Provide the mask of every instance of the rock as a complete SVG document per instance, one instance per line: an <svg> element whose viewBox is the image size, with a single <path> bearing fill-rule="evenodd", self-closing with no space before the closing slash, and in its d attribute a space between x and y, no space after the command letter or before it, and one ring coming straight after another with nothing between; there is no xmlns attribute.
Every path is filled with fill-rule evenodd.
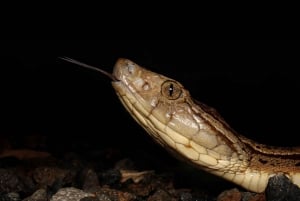
<svg viewBox="0 0 300 201"><path fill-rule="evenodd" d="M82 185L83 190L88 191L89 193L89 189L91 189L95 187L99 186L99 182L97 173L92 169L85 169L82 174L83 185Z"/></svg>
<svg viewBox="0 0 300 201"><path fill-rule="evenodd" d="M44 187L51 186L58 181L62 181L66 176L67 174L67 170L59 169L61 168L49 167L38 167L34 170L33 174L33 178L36 183L41 187Z"/></svg>
<svg viewBox="0 0 300 201"><path fill-rule="evenodd" d="M95 197L95 195L91 193L87 193L79 189L72 187L66 187L68 188L64 188L60 189L55 195L54 194L50 200L51 201L79 201L83 198L88 197Z"/></svg>
<svg viewBox="0 0 300 201"><path fill-rule="evenodd" d="M235 188L233 189L222 192L217 198L217 201L241 201L242 197L242 194Z"/></svg>
<svg viewBox="0 0 300 201"><path fill-rule="evenodd" d="M157 190L154 194L147 199L147 201L175 201L175 199L170 196L166 191L162 190Z"/></svg>
<svg viewBox="0 0 300 201"><path fill-rule="evenodd" d="M222 192L217 198L217 201L266 201L264 193L258 193L246 192L242 192L235 188L230 190Z"/></svg>
<svg viewBox="0 0 300 201"><path fill-rule="evenodd" d="M180 192L179 196L179 200L182 201L193 201L193 197L191 193L189 192Z"/></svg>
<svg viewBox="0 0 300 201"><path fill-rule="evenodd" d="M142 171L126 170L120 170L121 176L121 181L119 182L123 183L129 180L131 180L135 183L139 183L141 181L150 174L152 174L155 172L153 171Z"/></svg>
<svg viewBox="0 0 300 201"><path fill-rule="evenodd" d="M86 197L84 198L83 198L79 201L112 201L110 200L101 200L96 197Z"/></svg>
<svg viewBox="0 0 300 201"><path fill-rule="evenodd" d="M94 192L100 201L136 201L136 196L133 194L126 192L113 189L105 187L101 188L98 188L98 190Z"/></svg>
<svg viewBox="0 0 300 201"><path fill-rule="evenodd" d="M13 192L5 194L4 195L0 194L0 201L19 201L21 200L20 197L19 193Z"/></svg>
<svg viewBox="0 0 300 201"><path fill-rule="evenodd" d="M265 194L263 193L255 193L247 192L243 192L242 195L242 201L266 201Z"/></svg>
<svg viewBox="0 0 300 201"><path fill-rule="evenodd" d="M121 179L121 174L119 170L115 169L111 169L104 172L100 175L101 179L101 184L105 185L109 185L111 186L119 184L119 182Z"/></svg>
<svg viewBox="0 0 300 201"><path fill-rule="evenodd" d="M24 185L23 184L18 177L13 169L0 169L0 192L8 192L6 193L13 192L19 192L23 190L24 189Z"/></svg>
<svg viewBox="0 0 300 201"><path fill-rule="evenodd" d="M35 191L32 195L24 199L23 201L46 201L48 200L47 195L47 191L44 189L40 189L36 191Z"/></svg>
<svg viewBox="0 0 300 201"><path fill-rule="evenodd" d="M299 201L300 199L300 191L299 187L292 183L285 175L281 174L277 175L276 175L270 178L266 189L266 200L269 201Z"/></svg>

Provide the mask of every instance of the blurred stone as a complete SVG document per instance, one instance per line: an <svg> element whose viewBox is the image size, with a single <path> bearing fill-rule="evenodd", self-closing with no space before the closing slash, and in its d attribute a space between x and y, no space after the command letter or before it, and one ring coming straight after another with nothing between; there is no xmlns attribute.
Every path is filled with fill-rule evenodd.
<svg viewBox="0 0 300 201"><path fill-rule="evenodd" d="M72 187L66 187L68 188L64 188L60 189L55 195L54 194L50 200L51 201L79 201L83 198L88 197L95 197L95 195L91 193L87 193L79 189Z"/></svg>
<svg viewBox="0 0 300 201"><path fill-rule="evenodd" d="M101 177L101 184L106 185L111 185L109 186L113 185L118 184L121 179L121 174L119 170L115 169L111 169L107 171L102 173L100 177Z"/></svg>
<svg viewBox="0 0 300 201"><path fill-rule="evenodd" d="M247 192L243 192L242 195L242 201L266 201L265 194L263 193L257 193Z"/></svg>
<svg viewBox="0 0 300 201"><path fill-rule="evenodd" d="M147 175L152 174L155 172L153 171L141 171L125 170L120 170L121 176L121 180L120 182L122 183L128 181L126 180L131 180L135 183L138 183L146 177Z"/></svg>
<svg viewBox="0 0 300 201"><path fill-rule="evenodd" d="M154 194L147 199L147 201L176 201L176 199L169 195L166 191L162 190L157 190Z"/></svg>
<svg viewBox="0 0 300 201"><path fill-rule="evenodd" d="M175 197L175 190L171 178L162 176L161 174L160 176L153 174L147 174L147 175L141 182L137 183L131 182L126 184L126 186L125 190L134 194L137 196L145 197L150 195L154 192L158 190L163 190L169 192L173 192L173 193Z"/></svg>
<svg viewBox="0 0 300 201"><path fill-rule="evenodd" d="M117 190L105 187L101 188L99 188L95 193L99 200L108 201L134 201L136 200L136 196L134 194L127 192Z"/></svg>
<svg viewBox="0 0 300 201"><path fill-rule="evenodd" d="M0 172L0 192L8 192L6 193L13 192L19 192L23 190L24 189L24 185L23 184L17 175L15 171L16 170L10 169L2 169L1 167Z"/></svg>
<svg viewBox="0 0 300 201"><path fill-rule="evenodd" d="M242 194L235 188L233 189L222 192L217 198L217 201L241 201L242 197Z"/></svg>
<svg viewBox="0 0 300 201"><path fill-rule="evenodd" d="M19 201L21 200L20 197L19 193L13 192L5 194L4 195L0 193L0 201Z"/></svg>
<svg viewBox="0 0 300 201"><path fill-rule="evenodd" d="M190 192L186 192L185 190L185 192L181 191L180 193L179 191L179 200L182 201L193 201L193 197L191 193Z"/></svg>
<svg viewBox="0 0 300 201"><path fill-rule="evenodd" d="M92 169L85 169L82 174L83 180L82 178L83 182L83 185L82 185L83 190L90 191L88 190L97 186L99 186L99 182L97 173Z"/></svg>
<svg viewBox="0 0 300 201"><path fill-rule="evenodd" d="M266 201L265 196L265 194L263 193L244 192L241 192L237 189L236 188L222 192L217 198L217 201Z"/></svg>
<svg viewBox="0 0 300 201"><path fill-rule="evenodd" d="M79 200L82 201L111 201L109 200L101 200L96 197L86 197Z"/></svg>
<svg viewBox="0 0 300 201"><path fill-rule="evenodd" d="M108 195L102 194L100 195L98 195L97 198L99 201L113 201Z"/></svg>
<svg viewBox="0 0 300 201"><path fill-rule="evenodd" d="M45 189L40 189L36 191L35 191L32 195L24 199L23 201L46 201L48 200L47 195L47 193Z"/></svg>
<svg viewBox="0 0 300 201"><path fill-rule="evenodd" d="M58 184L57 183L64 180L66 177L68 173L68 170L60 169L62 168L52 167L38 167L34 169L33 173L33 177L34 181L38 184L38 186L43 188L49 186L53 186L54 183Z"/></svg>
<svg viewBox="0 0 300 201"><path fill-rule="evenodd" d="M277 175L276 175L270 178L266 189L266 200L269 201L299 201L300 199L300 191L299 187L291 182L285 175L281 174Z"/></svg>

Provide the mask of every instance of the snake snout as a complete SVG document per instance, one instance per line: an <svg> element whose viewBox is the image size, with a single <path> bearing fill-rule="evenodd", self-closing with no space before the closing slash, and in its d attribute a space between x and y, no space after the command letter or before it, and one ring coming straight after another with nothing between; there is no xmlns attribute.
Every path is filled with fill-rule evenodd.
<svg viewBox="0 0 300 201"><path fill-rule="evenodd" d="M138 69L138 65L131 61L127 59L121 58L119 59L118 59L114 67L113 74L118 80L123 80L123 81L129 78L133 78L136 76Z"/></svg>

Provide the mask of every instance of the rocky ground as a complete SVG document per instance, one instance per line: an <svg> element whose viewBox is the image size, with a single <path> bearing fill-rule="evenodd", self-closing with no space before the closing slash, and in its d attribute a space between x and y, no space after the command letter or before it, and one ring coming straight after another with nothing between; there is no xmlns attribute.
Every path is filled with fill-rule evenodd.
<svg viewBox="0 0 300 201"><path fill-rule="evenodd" d="M150 136L136 124L120 103L108 78L97 73L63 61L58 57L67 56L111 72L115 61L122 56L154 71L178 80L189 90L194 98L216 108L225 119L236 131L260 143L278 146L299 146L298 131L299 118L286 118L300 113L299 98L295 92L300 90L299 74L295 67L299 62L299 41L235 41L231 40L225 41L185 41L171 40L167 41L111 40L86 40L12 41L2 41L1 64L1 95L0 168L0 201L93 200L97 201L132 200L147 200L216 201L231 200L252 201L259 200L276 201L299 200L299 190L285 178L277 177L273 179L265 194L255 194L216 177L192 168L188 165L171 157L167 151L154 143Z"/></svg>
<svg viewBox="0 0 300 201"><path fill-rule="evenodd" d="M268 188L267 193L258 194L245 191L235 186L223 187L222 180L218 181L208 181L206 186L206 179L201 176L194 181L191 181L194 173L192 169L181 169L178 171L172 161L157 161L161 166L147 166L147 162L152 160L147 156L141 157L140 153L135 153L138 157L133 159L124 157L124 152L108 148L104 149L82 150L81 152L69 151L62 153L54 153L30 149L14 149L2 150L0 161L0 201L178 201L254 201L299 200L299 191L287 182L282 185L282 179L275 179ZM187 181L183 181L187 178L180 176L180 172L184 175L191 174ZM180 185L181 180L184 185ZM204 184L202 187L200 183Z"/></svg>

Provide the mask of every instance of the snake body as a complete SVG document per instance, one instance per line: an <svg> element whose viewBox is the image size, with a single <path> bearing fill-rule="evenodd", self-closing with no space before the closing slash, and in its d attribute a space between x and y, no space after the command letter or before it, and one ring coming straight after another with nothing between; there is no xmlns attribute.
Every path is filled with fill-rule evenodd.
<svg viewBox="0 0 300 201"><path fill-rule="evenodd" d="M130 114L153 138L153 139L175 155L196 166L208 172L221 177L254 192L263 192L267 186L269 178L278 174L283 174L289 178L294 184L300 186L300 148L289 148L273 147L257 143L235 132L214 109L204 104L194 100L190 95L189 91L184 88L182 84L175 80L154 72L150 71L127 59L120 58L116 63L112 75L113 79L112 84L121 102Z"/></svg>

